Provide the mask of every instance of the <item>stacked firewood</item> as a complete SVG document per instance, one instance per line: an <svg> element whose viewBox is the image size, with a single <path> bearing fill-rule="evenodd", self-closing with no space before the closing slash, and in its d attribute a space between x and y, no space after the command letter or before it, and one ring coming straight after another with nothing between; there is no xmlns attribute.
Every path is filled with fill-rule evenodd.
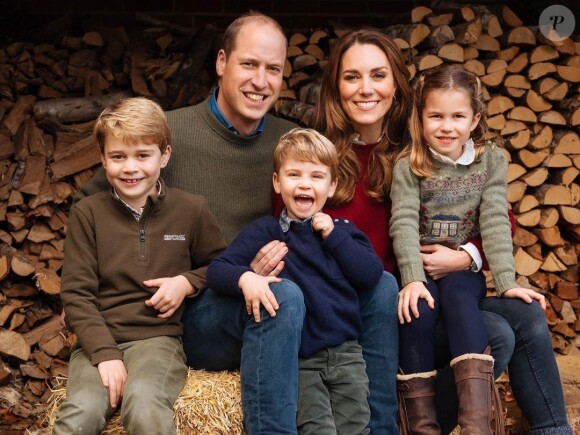
<svg viewBox="0 0 580 435"><path fill-rule="evenodd" d="M43 404L60 377L66 375L68 357L75 338L63 330L59 317L60 272L67 225L67 216L74 193L90 178L101 161L91 131L96 116L105 106L131 95L143 95L156 99L167 110L203 101L215 83L215 55L220 33L210 25L194 32L139 15L137 28L70 27L70 22L57 21L36 33L44 36L34 42L12 42L0 47L0 432L9 427L16 432L29 426L44 411ZM557 44L543 37L536 28L524 25L508 7L499 6L493 11L481 6L440 5L437 9L419 7L398 18L399 22L383 29L400 47L412 77L445 62L463 63L485 83L491 138L502 146L509 161L509 200L518 223L514 251L520 280L546 294L551 304L546 315L552 331L554 348L563 354L577 348L576 334L580 329L580 302L577 289L580 228L578 175L580 166L580 145L577 131L580 120L578 85L580 78L580 44L567 39ZM284 86L275 110L278 115L310 127L323 69L334 42L350 29L337 25L289 35L288 57L284 70Z"/></svg>

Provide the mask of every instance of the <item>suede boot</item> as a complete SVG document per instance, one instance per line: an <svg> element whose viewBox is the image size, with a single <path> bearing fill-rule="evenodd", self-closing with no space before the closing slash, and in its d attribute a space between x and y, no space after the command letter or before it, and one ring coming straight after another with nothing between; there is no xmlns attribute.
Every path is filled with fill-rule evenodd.
<svg viewBox="0 0 580 435"><path fill-rule="evenodd" d="M505 431L501 401L495 385L493 374L493 357L489 354L490 350L489 346L483 354L466 354L453 359L449 365L453 368L459 404L458 424L461 428L461 435L485 435L498 434L503 435Z"/></svg>
<svg viewBox="0 0 580 435"><path fill-rule="evenodd" d="M436 418L435 399L435 383L436 371L405 375L397 375L399 407L399 419L400 435L407 435L416 434L425 435L439 435L441 432Z"/></svg>

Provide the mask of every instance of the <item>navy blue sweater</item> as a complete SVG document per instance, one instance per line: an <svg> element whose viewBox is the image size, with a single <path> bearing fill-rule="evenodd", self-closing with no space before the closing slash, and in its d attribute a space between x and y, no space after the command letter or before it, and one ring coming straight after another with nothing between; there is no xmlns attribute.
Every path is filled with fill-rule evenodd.
<svg viewBox="0 0 580 435"><path fill-rule="evenodd" d="M227 249L210 264L207 273L207 286L221 294L243 296L238 284L241 274L252 270L249 265L259 249L272 240L279 240L286 243L289 250L284 259L285 266L279 276L290 280L297 284L303 292L306 309L306 315L299 354L303 357L308 357L325 348L336 346L346 341L358 338L362 328L357 291L374 288L378 283L383 271L383 264L376 255L367 237L350 222L342 220L334 220L335 227L325 241L318 232L312 231L310 223L292 223L288 233L283 232L277 218L269 216L256 220L244 228Z"/></svg>

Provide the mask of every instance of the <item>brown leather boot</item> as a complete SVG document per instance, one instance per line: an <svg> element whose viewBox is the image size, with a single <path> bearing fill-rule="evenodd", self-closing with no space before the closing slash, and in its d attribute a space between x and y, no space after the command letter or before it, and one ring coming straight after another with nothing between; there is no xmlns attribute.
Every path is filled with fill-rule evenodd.
<svg viewBox="0 0 580 435"><path fill-rule="evenodd" d="M399 419L400 435L407 435L416 434L425 435L431 435L440 434L440 428L437 422L435 404L435 385L436 371L397 376L399 407Z"/></svg>
<svg viewBox="0 0 580 435"><path fill-rule="evenodd" d="M505 434L505 428L500 398L494 382L493 371L493 357L489 354L490 348L488 347L483 354L466 354L453 359L450 364L454 372L456 387L459 403L458 423L461 428L461 435L478 435Z"/></svg>

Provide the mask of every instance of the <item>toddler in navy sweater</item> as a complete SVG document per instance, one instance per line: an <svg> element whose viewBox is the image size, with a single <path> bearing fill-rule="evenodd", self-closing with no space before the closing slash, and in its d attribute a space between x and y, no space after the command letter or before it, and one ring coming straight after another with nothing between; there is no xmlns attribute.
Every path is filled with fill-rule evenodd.
<svg viewBox="0 0 580 435"><path fill-rule="evenodd" d="M335 191L338 159L334 145L315 130L296 128L281 137L274 154L273 186L276 192L281 195L285 207L279 217L266 216L245 227L224 253L211 263L207 273L208 287L219 293L245 298L249 322L260 322L261 317L267 315L274 317L280 308L269 286L286 278L301 288L304 297L305 317L299 354L299 397L297 415L298 432L302 434L331 430L340 433L367 434L370 415L368 404L368 382L361 348L357 341L362 329L358 298L359 291L375 287L382 276L383 266L365 235L348 221L334 219L320 211L327 200ZM289 252L284 259L284 267L278 277L257 275L250 267L250 263L260 248L274 239L286 243Z"/></svg>

